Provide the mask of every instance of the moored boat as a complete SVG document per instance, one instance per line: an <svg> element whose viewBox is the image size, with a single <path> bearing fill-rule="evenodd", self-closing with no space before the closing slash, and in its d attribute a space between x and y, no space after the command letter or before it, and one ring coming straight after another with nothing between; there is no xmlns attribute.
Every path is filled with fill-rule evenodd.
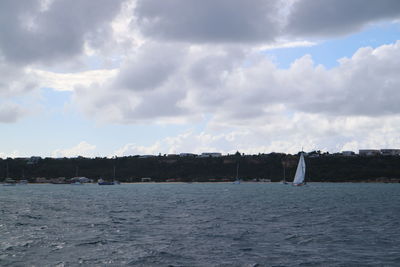
<svg viewBox="0 0 400 267"><path fill-rule="evenodd" d="M15 180L11 178L6 178L3 184L3 186L15 186L17 184L16 180Z"/></svg>
<svg viewBox="0 0 400 267"><path fill-rule="evenodd" d="M120 184L119 182L114 180L115 181L106 181L102 179L99 179L98 181L98 185L116 185Z"/></svg>

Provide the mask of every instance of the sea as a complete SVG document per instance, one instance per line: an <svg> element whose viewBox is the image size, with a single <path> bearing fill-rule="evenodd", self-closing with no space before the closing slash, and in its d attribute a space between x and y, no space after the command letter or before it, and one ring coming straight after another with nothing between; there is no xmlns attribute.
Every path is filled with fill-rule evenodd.
<svg viewBox="0 0 400 267"><path fill-rule="evenodd" d="M400 266L400 184L366 183L310 183L300 188L277 183L243 183L239 184L223 183L149 183L145 184L125 184L109 186L89 185L45 185L31 184L23 186L0 186L0 266L310 266Z"/></svg>

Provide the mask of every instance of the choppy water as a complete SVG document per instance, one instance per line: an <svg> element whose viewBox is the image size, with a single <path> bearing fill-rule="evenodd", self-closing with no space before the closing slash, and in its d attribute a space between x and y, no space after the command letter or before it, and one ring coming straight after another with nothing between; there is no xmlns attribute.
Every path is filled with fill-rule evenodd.
<svg viewBox="0 0 400 267"><path fill-rule="evenodd" d="M315 183L304 187L295 187L279 184L128 184L116 186L86 185L82 186L62 185L35 185L8 187L0 187L0 266L122 266L126 265L141 266L400 266L400 184L321 184Z"/></svg>

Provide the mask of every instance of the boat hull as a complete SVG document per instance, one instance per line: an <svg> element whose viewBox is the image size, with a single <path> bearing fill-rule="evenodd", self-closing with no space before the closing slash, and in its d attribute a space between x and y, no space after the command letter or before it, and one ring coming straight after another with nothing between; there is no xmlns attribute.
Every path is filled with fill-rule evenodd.
<svg viewBox="0 0 400 267"><path fill-rule="evenodd" d="M3 184L3 186L16 186L16 184L14 183L7 183Z"/></svg>
<svg viewBox="0 0 400 267"><path fill-rule="evenodd" d="M118 182L99 182L98 185L117 185L120 183Z"/></svg>

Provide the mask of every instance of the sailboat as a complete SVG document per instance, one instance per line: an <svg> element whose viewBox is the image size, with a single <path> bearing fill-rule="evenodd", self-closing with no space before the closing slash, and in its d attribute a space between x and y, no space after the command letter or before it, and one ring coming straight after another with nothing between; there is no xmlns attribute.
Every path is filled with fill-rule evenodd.
<svg viewBox="0 0 400 267"><path fill-rule="evenodd" d="M116 169L114 164L113 166L113 179L114 177L113 181L106 181L100 178L98 181L98 185L117 185L121 184L115 179L116 175Z"/></svg>
<svg viewBox="0 0 400 267"><path fill-rule="evenodd" d="M241 180L239 178L239 163L237 163L236 174L236 180L232 183L235 184L240 184L241 182Z"/></svg>
<svg viewBox="0 0 400 267"><path fill-rule="evenodd" d="M16 181L14 179L10 178L6 178L8 177L9 177L9 170L8 161L6 164L6 177L5 182L4 180L3 186L14 186L16 185Z"/></svg>
<svg viewBox="0 0 400 267"><path fill-rule="evenodd" d="M305 185L304 178L305 180L305 174L306 168L303 152L301 152L299 161L297 167L294 179L292 185L296 186L300 186Z"/></svg>
<svg viewBox="0 0 400 267"><path fill-rule="evenodd" d="M285 166L286 164L287 163L283 164L283 180L280 182L283 184L288 184L288 182L286 180L286 175Z"/></svg>

